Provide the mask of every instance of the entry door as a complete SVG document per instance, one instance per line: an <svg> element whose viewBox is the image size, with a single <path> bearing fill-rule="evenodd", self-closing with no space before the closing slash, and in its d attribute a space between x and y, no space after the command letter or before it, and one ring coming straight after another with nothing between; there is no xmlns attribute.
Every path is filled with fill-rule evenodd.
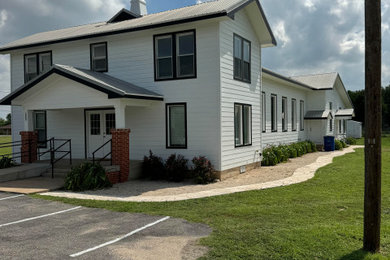
<svg viewBox="0 0 390 260"><path fill-rule="evenodd" d="M115 110L98 110L96 111L89 111L86 113L87 119L87 153L89 158L92 158L92 153L112 138L111 129L115 129ZM101 158L108 154L111 148L109 144L106 145L94 155L97 158Z"/></svg>

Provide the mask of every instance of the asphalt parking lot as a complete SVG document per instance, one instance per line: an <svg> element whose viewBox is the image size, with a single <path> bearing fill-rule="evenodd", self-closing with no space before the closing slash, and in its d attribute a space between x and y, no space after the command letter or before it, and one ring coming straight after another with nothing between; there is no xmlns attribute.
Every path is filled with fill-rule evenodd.
<svg viewBox="0 0 390 260"><path fill-rule="evenodd" d="M152 216L141 214L136 214L113 212L101 209L78 207L61 203L34 199L27 196L7 193L0 193L0 253L1 259L195 259L203 255L208 249L199 246L197 242L199 238L207 236L211 233L211 229L205 225L189 223L184 220L171 218L167 216Z"/></svg>

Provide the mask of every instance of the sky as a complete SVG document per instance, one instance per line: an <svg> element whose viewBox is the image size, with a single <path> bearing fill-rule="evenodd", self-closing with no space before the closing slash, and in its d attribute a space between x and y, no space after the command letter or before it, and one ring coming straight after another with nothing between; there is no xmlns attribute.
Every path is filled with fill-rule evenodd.
<svg viewBox="0 0 390 260"><path fill-rule="evenodd" d="M364 88L364 0L260 0L267 18L278 43L277 47L263 49L263 55L262 66L287 76L332 72L339 72L347 90L358 90ZM131 0L34 0L33 6L29 0L0 0L0 45L2 45L35 33L102 21L106 21L122 8L129 8ZM382 0L382 37L383 41L382 74L382 85L386 86L390 84L390 0ZM147 0L148 12L153 13L195 4L203 0ZM8 55L0 55L0 98L10 92L10 72ZM4 117L9 111L9 107L0 107L0 117Z"/></svg>

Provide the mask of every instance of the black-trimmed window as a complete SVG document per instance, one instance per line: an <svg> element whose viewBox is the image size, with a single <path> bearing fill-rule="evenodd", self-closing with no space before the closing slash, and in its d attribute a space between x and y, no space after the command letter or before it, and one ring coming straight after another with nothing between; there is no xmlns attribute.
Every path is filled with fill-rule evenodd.
<svg viewBox="0 0 390 260"><path fill-rule="evenodd" d="M292 131L296 131L297 129L297 114L296 103L296 99L293 98L291 101L291 119L292 127Z"/></svg>
<svg viewBox="0 0 390 260"><path fill-rule="evenodd" d="M179 32L160 35L155 35L154 37L155 81L163 80L196 78L196 34L194 29L189 31Z"/></svg>
<svg viewBox="0 0 390 260"><path fill-rule="evenodd" d="M330 119L329 122L329 131L332 132L333 132L333 119Z"/></svg>
<svg viewBox="0 0 390 260"><path fill-rule="evenodd" d="M266 96L265 92L262 92L262 120L261 118L262 122L262 132L265 133L266 131Z"/></svg>
<svg viewBox="0 0 390 260"><path fill-rule="evenodd" d="M277 132L277 95L273 94L271 94L271 131L273 132Z"/></svg>
<svg viewBox="0 0 390 260"><path fill-rule="evenodd" d="M38 138L38 147L42 148L46 148L47 146L47 141L46 143L47 137L47 124L46 119L47 121L46 111L34 111L33 114L33 123L34 131L37 132Z"/></svg>
<svg viewBox="0 0 390 260"><path fill-rule="evenodd" d="M338 123L339 130L339 134L343 134L342 126L343 120L339 120Z"/></svg>
<svg viewBox="0 0 390 260"><path fill-rule="evenodd" d="M247 104L241 104L235 103L234 106L234 118L235 140L235 147L248 146L252 145L252 106Z"/></svg>
<svg viewBox="0 0 390 260"><path fill-rule="evenodd" d="M92 71L101 72L107 72L108 70L108 57L107 46L107 42L103 42L99 43L94 43L90 45L90 63L91 69Z"/></svg>
<svg viewBox="0 0 390 260"><path fill-rule="evenodd" d="M28 54L24 55L24 68L25 82L27 82L33 79L39 75L47 71L51 68L52 64L52 53L51 51L48 51L44 52Z"/></svg>
<svg viewBox="0 0 390 260"><path fill-rule="evenodd" d="M284 132L288 131L288 120L287 103L287 97L282 97L282 131Z"/></svg>
<svg viewBox="0 0 390 260"><path fill-rule="evenodd" d="M173 103L171 104L166 104L166 135L167 133L166 140L166 144L167 148L186 149L187 147L187 112L186 103Z"/></svg>
<svg viewBox="0 0 390 260"><path fill-rule="evenodd" d="M251 42L235 34L234 35L233 46L234 52L233 50L234 62L234 79L246 82L251 82Z"/></svg>
<svg viewBox="0 0 390 260"><path fill-rule="evenodd" d="M305 112L304 107L304 102L302 99L300 102L300 131L304 131L304 110Z"/></svg>
<svg viewBox="0 0 390 260"><path fill-rule="evenodd" d="M343 119L343 133L346 134L347 128L347 120Z"/></svg>

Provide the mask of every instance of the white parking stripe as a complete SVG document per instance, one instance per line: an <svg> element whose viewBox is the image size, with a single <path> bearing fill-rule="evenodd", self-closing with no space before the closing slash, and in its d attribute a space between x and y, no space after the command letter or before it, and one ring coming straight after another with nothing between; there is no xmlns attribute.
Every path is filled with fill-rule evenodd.
<svg viewBox="0 0 390 260"><path fill-rule="evenodd" d="M139 232L157 224L166 220L170 218L168 215L167 217L165 217L152 223L148 224L129 233L123 236L118 238L99 245L77 253L70 255L70 257L77 257L87 253L98 249L112 244L131 236Z"/></svg>
<svg viewBox="0 0 390 260"><path fill-rule="evenodd" d="M5 200L16 198L21 197L26 195L21 194L23 195L8 196L10 197L1 198L0 201Z"/></svg>
<svg viewBox="0 0 390 260"><path fill-rule="evenodd" d="M56 212L47 214L34 217L24 219L0 225L0 228L3 227L11 225L20 223L34 220L51 216L64 213L75 210L81 208L81 206L77 206L79 207L76 207L69 209Z"/></svg>

